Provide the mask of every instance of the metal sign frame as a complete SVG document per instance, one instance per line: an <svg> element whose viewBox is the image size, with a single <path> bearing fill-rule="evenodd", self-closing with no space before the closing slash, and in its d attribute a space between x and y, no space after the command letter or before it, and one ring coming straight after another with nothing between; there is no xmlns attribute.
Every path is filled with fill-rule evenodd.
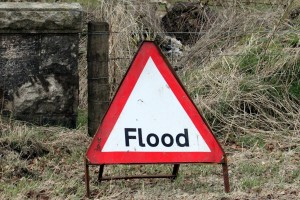
<svg viewBox="0 0 300 200"><path fill-rule="evenodd" d="M86 196L90 197L89 180L89 165L100 165L98 178L99 182L106 180L142 178L169 178L173 180L177 177L179 169L180 163L199 163L222 164L225 189L225 193L230 191L229 183L227 159L226 155L224 151L203 117L201 115L177 76L175 72L159 48L154 42L144 41L141 45L125 75L106 113L103 118L101 123L87 151L85 158L85 168ZM146 64L146 61L151 57L156 64L155 65L174 94L184 109L186 113L198 131L204 141L209 146L210 152L186 152L188 151L177 152L101 152L126 103ZM174 164L172 175L132 176L108 177L103 177L104 165L110 165L113 164Z"/></svg>
<svg viewBox="0 0 300 200"><path fill-rule="evenodd" d="M117 176L103 177L104 168L105 164L101 164L100 167L99 166L98 182L101 183L101 181L118 180L123 179L127 180L130 179L134 179L155 178L166 178L171 179L171 181L175 180L178 176L180 164L174 164L172 174L170 175L163 175L165 174L157 175L146 175L126 176ZM221 163L208 163L211 164L221 164L222 166L223 177L224 185L224 191L227 193L231 192L230 191L230 187L228 169L227 157L225 154L224 157ZM91 194L90 193L90 181L89 170L89 166L94 166L95 164L90 164L86 157L84 159L85 176L86 196L88 198L90 198ZM99 165L96 164L97 167Z"/></svg>

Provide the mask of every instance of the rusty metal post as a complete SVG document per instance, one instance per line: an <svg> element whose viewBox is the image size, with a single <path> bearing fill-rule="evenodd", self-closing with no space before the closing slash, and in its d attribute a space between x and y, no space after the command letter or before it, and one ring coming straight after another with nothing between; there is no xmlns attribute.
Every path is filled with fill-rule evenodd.
<svg viewBox="0 0 300 200"><path fill-rule="evenodd" d="M180 164L174 164L172 175L173 175L172 180L175 180L177 178L179 170Z"/></svg>
<svg viewBox="0 0 300 200"><path fill-rule="evenodd" d="M85 173L85 177L86 193L86 197L89 198L90 198L90 194L89 179L90 181L89 176L89 167L88 162L86 158L84 158Z"/></svg>
<svg viewBox="0 0 300 200"><path fill-rule="evenodd" d="M100 183L102 181L104 169L104 164L100 165L99 169L98 180Z"/></svg>
<svg viewBox="0 0 300 200"><path fill-rule="evenodd" d="M94 136L103 117L106 112L109 105L109 97L110 93L109 80L108 66L109 54L109 24L105 22L88 22L88 38L87 51L88 73L88 133L90 136Z"/></svg>
<svg viewBox="0 0 300 200"><path fill-rule="evenodd" d="M230 192L230 187L229 178L228 169L227 158L225 154L222 165L223 170L223 174L224 182L225 192L228 193Z"/></svg>

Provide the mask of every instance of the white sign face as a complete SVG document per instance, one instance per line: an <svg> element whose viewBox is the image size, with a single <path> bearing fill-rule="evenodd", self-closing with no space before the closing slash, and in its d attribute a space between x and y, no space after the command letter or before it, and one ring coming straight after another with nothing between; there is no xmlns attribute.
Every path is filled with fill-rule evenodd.
<svg viewBox="0 0 300 200"><path fill-rule="evenodd" d="M211 152L211 151L192 121L176 97L150 57L147 62L116 123L109 136L101 152Z"/></svg>

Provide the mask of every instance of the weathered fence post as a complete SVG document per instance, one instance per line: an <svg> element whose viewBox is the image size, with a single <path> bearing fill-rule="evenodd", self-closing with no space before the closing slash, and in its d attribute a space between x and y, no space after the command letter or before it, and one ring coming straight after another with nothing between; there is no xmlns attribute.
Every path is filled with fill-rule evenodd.
<svg viewBox="0 0 300 200"><path fill-rule="evenodd" d="M109 50L109 24L105 22L88 22L88 38L87 51L88 73L88 135L93 136L96 132L98 127L109 105L109 95L110 91L109 82L108 66Z"/></svg>

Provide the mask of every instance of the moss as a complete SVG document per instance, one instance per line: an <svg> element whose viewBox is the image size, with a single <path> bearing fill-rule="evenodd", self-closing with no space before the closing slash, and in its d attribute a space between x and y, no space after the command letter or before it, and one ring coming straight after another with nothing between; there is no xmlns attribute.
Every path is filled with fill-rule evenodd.
<svg viewBox="0 0 300 200"><path fill-rule="evenodd" d="M258 65L260 59L258 55L254 53L250 52L251 53L247 54L243 57L242 58L239 64L241 71L247 74L254 74L256 70L256 66Z"/></svg>
<svg viewBox="0 0 300 200"><path fill-rule="evenodd" d="M289 88L289 94L297 99L299 99L300 97L300 80L295 80L297 81L293 81Z"/></svg>
<svg viewBox="0 0 300 200"><path fill-rule="evenodd" d="M237 143L242 146L247 148L251 148L256 145L256 146L261 147L263 147L265 145L265 141L263 137L261 136L263 135L243 135L241 136L236 138Z"/></svg>
<svg viewBox="0 0 300 200"><path fill-rule="evenodd" d="M76 121L77 127L78 128L79 128L87 125L88 123L88 114L87 110L79 109L78 108L77 119L77 123Z"/></svg>
<svg viewBox="0 0 300 200"><path fill-rule="evenodd" d="M296 47L298 47L299 43L299 37L298 35L294 33L291 33L287 35L287 37L284 42L287 46L295 48Z"/></svg>

